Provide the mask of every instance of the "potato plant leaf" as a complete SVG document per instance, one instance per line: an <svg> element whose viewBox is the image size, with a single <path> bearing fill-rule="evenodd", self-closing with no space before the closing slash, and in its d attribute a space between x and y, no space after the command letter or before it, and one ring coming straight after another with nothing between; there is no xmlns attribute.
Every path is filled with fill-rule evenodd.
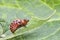
<svg viewBox="0 0 60 40"><path fill-rule="evenodd" d="M1 24L0 27L0 40L60 40L60 35L59 37L60 33L59 35L60 31L59 33L60 29L60 1L58 0L0 0L0 19L1 17L0 24ZM11 33L10 28L9 30L10 26L10 23L14 20L18 18L21 19L29 19L29 21L27 25L26 24L26 28L23 27L16 30L15 33Z"/></svg>

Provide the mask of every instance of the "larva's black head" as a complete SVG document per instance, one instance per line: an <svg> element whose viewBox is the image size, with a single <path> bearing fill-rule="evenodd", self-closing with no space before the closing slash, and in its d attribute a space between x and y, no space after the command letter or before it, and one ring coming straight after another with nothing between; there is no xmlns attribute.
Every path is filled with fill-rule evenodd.
<svg viewBox="0 0 60 40"><path fill-rule="evenodd" d="M29 22L29 20L28 19L24 19L24 21Z"/></svg>
<svg viewBox="0 0 60 40"><path fill-rule="evenodd" d="M22 21L22 25L25 26L26 26L29 21L30 20L24 19Z"/></svg>

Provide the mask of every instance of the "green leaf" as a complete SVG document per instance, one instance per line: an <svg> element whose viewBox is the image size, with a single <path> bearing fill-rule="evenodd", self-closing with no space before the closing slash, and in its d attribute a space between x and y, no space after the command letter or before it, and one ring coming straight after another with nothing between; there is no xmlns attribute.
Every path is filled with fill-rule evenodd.
<svg viewBox="0 0 60 40"><path fill-rule="evenodd" d="M24 35L13 37L15 38L9 39L11 40L15 40L16 39L21 40L19 39L24 40L38 40L36 39L41 40L60 40L59 38L60 32L59 33L60 29L60 20L54 20L52 21L53 20L49 21L45 24L33 31L27 31L29 32L22 34Z"/></svg>
<svg viewBox="0 0 60 40"><path fill-rule="evenodd" d="M2 20L1 24L2 24L0 29L1 29L0 35L1 34L0 36L5 35L4 37L0 38L2 40L59 40L59 31L60 27L59 29L60 24L59 26L60 22L60 13L59 15L60 11L60 4L59 6L60 2L59 0L0 0L0 18L4 19L5 21L4 23L2 19L1 22ZM29 19L29 21L27 25L26 24L26 28L23 27L16 30L15 33L12 33L10 30L10 25L13 20L18 19L18 18L21 19Z"/></svg>
<svg viewBox="0 0 60 40"><path fill-rule="evenodd" d="M1 24L0 27L0 36L3 32L3 30Z"/></svg>
<svg viewBox="0 0 60 40"><path fill-rule="evenodd" d="M59 20L60 18L60 0L42 0L42 1L45 5L50 6L48 7L56 10L56 12L52 18L50 19L53 20Z"/></svg>

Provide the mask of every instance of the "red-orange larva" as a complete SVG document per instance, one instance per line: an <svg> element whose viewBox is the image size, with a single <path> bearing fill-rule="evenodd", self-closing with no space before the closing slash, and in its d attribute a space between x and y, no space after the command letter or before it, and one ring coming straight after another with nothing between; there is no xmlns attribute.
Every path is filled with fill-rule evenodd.
<svg viewBox="0 0 60 40"><path fill-rule="evenodd" d="M25 26L23 27L25 27L29 20L25 19L21 20L22 19L17 19L13 21L10 25L10 29L13 34L18 28Z"/></svg>

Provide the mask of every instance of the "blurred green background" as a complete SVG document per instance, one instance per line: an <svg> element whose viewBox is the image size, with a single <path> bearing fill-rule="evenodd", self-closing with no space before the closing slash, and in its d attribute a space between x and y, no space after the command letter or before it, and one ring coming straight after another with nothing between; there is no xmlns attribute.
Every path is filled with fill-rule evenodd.
<svg viewBox="0 0 60 40"><path fill-rule="evenodd" d="M0 0L0 37L3 37L1 38L0 39L1 40L60 40L60 0ZM26 28L22 27L24 28L21 28L17 29L15 33L11 33L10 28L9 30L10 26L10 23L14 20L18 18L21 19L29 19L29 21L27 25L26 24Z"/></svg>

